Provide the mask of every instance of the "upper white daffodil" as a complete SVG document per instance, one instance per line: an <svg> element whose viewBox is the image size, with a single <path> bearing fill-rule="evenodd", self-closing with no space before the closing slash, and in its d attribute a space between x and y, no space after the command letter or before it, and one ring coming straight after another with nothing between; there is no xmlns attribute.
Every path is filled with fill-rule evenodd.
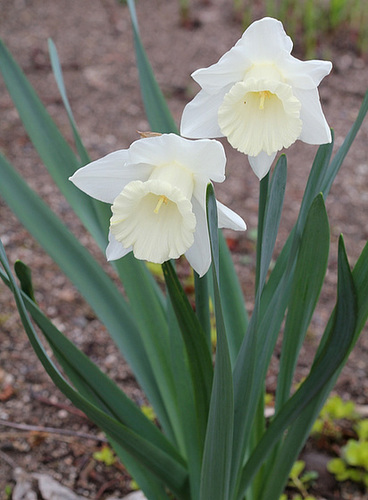
<svg viewBox="0 0 368 500"><path fill-rule="evenodd" d="M238 150L248 155L251 166L260 179L266 175L278 151L291 145L298 139L310 144L322 144L331 142L331 133L322 110L317 89L320 82L331 70L332 66L330 62L317 60L301 61L291 55L292 41L286 34L280 21L270 18L265 18L250 25L239 41L212 66L195 71L191 76L203 88L184 109L181 125L181 134L186 137L196 138L226 136L231 145Z"/></svg>
<svg viewBox="0 0 368 500"><path fill-rule="evenodd" d="M226 159L222 145L217 141L207 139L192 141L173 134L165 134L140 139L133 143L128 150L121 150L114 152L79 169L70 179L76 186L89 195L99 200L112 204L112 216L110 221L109 244L106 251L108 260L117 260L132 250L136 258L158 263L177 258L184 253L195 271L201 276L207 272L211 262L210 247L206 216L206 188L210 180L221 182L226 178L224 174ZM239 216L217 201L219 226L239 230L246 230L245 223Z"/></svg>

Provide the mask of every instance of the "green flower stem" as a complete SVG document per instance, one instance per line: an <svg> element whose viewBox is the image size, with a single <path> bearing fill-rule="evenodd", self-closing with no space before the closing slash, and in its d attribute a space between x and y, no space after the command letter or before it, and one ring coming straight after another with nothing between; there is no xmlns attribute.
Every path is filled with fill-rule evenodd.
<svg viewBox="0 0 368 500"><path fill-rule="evenodd" d="M269 185L269 172L260 182L259 202L258 215L257 245L256 254L256 275L255 288L257 293L258 288L259 284L261 264L261 253L263 234L263 229L265 214L265 210L268 193Z"/></svg>
<svg viewBox="0 0 368 500"><path fill-rule="evenodd" d="M210 321L209 296L209 273L207 273L201 278L194 270L195 294L195 298L196 312L200 323L202 327L205 334L208 345L209 350L211 350L211 326Z"/></svg>

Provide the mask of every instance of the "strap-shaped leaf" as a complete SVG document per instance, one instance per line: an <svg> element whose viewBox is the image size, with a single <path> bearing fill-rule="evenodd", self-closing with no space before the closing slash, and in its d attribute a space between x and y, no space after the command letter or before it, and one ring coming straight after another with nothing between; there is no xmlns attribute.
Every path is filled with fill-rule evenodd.
<svg viewBox="0 0 368 500"><path fill-rule="evenodd" d="M232 366L234 366L242 342L249 323L248 316L245 305L244 295L233 263L232 257L225 238L220 230L219 235L219 258L221 282L220 292L223 315L227 335Z"/></svg>
<svg viewBox="0 0 368 500"><path fill-rule="evenodd" d="M260 314L261 303L260 298L272 256L275 243L282 210L286 182L287 168L285 156L281 156L276 166L264 206L263 222L261 226L263 230L260 236L262 238L261 255L259 266L259 280L253 313L235 365L234 372L235 419L234 430L234 440L232 481L233 485L244 458L244 454L250 435L250 429L255 416L263 388L264 374L268 366L267 358L258 354L264 350L265 339L260 337L259 327L264 319ZM272 320L267 323L267 331L270 332L273 327L279 331L278 325L273 325Z"/></svg>
<svg viewBox="0 0 368 500"><path fill-rule="evenodd" d="M201 325L206 338L208 344L208 348L211 349L211 328L210 305L210 292L209 273L206 273L203 277L199 277L199 275L193 270L194 277L195 291L195 310L198 318Z"/></svg>
<svg viewBox="0 0 368 500"><path fill-rule="evenodd" d="M4 78L29 135L49 171L73 208L94 237L101 248L105 250L110 213L109 206L86 196L72 185L68 180L68 176L73 173L78 165L78 161L20 69L4 46L0 43L0 69L4 70ZM152 370L154 375L149 385L156 386L156 394L153 399L146 393L154 405L161 423L168 435L174 436L177 414L173 401L173 375L168 365L169 353L167 349L167 342L162 342L167 333L167 326L163 308L163 295L149 274L143 262L138 261L130 255L114 264L124 285L131 305L132 311L136 316L139 328L144 338L142 345L144 353L142 359L147 358L147 371ZM2 193L8 204L41 244L48 251L47 233L42 234L41 226L35 222L32 226L27 214L18 201L22 199L23 189L13 176L13 195L11 196L6 186L2 186ZM81 143L67 99L56 51L51 44L52 60L61 94L67 110L77 142ZM80 143L79 148L84 159L88 159ZM151 304L150 308L141 309L142 302ZM9 172L3 174L1 170L5 165L0 162L0 174L10 176ZM62 244L58 256L63 260ZM65 266L59 259L58 264L65 270ZM74 273L69 273L69 278L74 281ZM104 306L101 302L100 309ZM135 373L139 379L139 374Z"/></svg>
<svg viewBox="0 0 368 500"><path fill-rule="evenodd" d="M31 269L26 264L19 260L17 260L14 265L14 269L17 276L20 282L21 290L34 302L36 302L33 287Z"/></svg>
<svg viewBox="0 0 368 500"><path fill-rule="evenodd" d="M261 251L260 276L259 285L262 289L264 284L271 260L275 244L282 211L283 204L286 185L287 173L287 167L286 156L282 155L278 161L275 168L267 198L264 217L263 228Z"/></svg>
<svg viewBox="0 0 368 500"><path fill-rule="evenodd" d="M281 448L278 453L269 469L269 474L265 479L262 496L259 500L267 500L271 494L281 494L288 479L289 472L308 436L311 428L329 394L336 382L337 377L341 371L367 320L368 314L368 244L367 242L353 270L352 274L356 291L357 307L356 326L352 343L343 361L340 365L336 373L324 390L320 393L319 397L313 400L288 430L287 434ZM328 338L333 322L332 323L333 316L332 315L326 329L323 338Z"/></svg>
<svg viewBox="0 0 368 500"><path fill-rule="evenodd" d="M75 143L81 163L84 165L90 162L89 156L84 146L78 131L76 123L70 106L65 87L64 82L61 66L58 54L56 47L53 41L49 38L48 43L49 51L51 63L52 68L57 85L72 129Z"/></svg>
<svg viewBox="0 0 368 500"><path fill-rule="evenodd" d="M35 322L39 327L55 353L66 374L77 388L82 392L82 387L85 397L122 423L174 456L178 459L177 452L158 429L110 378L105 374L61 332L54 325L43 313L25 291L27 297L22 297L25 306ZM10 287L10 283L0 269L0 275L4 282Z"/></svg>
<svg viewBox="0 0 368 500"><path fill-rule="evenodd" d="M146 114L152 131L163 133L178 133L176 125L170 112L164 97L158 85L144 49L139 34L139 30L135 7L134 0L127 0L128 5L130 12L133 30L135 50L141 90L144 105Z"/></svg>
<svg viewBox="0 0 368 500"><path fill-rule="evenodd" d="M222 313L218 277L219 268L218 249L218 235L217 206L212 184L208 184L206 193L207 219L211 248L216 320L217 340L216 358L213 384L202 468L200 495L200 500L227 500L229 496L233 433L234 412L233 389L232 371L225 326Z"/></svg>
<svg viewBox="0 0 368 500"><path fill-rule="evenodd" d="M68 179L80 165L74 153L58 129L25 76L2 41L0 39L0 70L10 95L17 109L24 126L31 140L54 180L77 214L94 237L101 248L104 248L106 240L106 229L102 229L97 219L93 200L89 197L75 188Z"/></svg>
<svg viewBox="0 0 368 500"><path fill-rule="evenodd" d="M160 417L165 418L165 410L160 393L151 369L150 361L147 356L145 347L141 339L140 332L124 298L99 265L86 250L39 197L35 194L0 153L0 166L1 174L0 193L11 209L76 286L104 324L131 367L138 380Z"/></svg>
<svg viewBox="0 0 368 500"><path fill-rule="evenodd" d="M302 237L292 284L291 297L288 307L288 312L283 337L276 401L276 412L288 398L292 383L294 370L297 362L297 358L319 297L327 267L329 251L329 225L322 194L315 198L309 211Z"/></svg>
<svg viewBox="0 0 368 500"><path fill-rule="evenodd" d="M72 388L60 373L46 353L29 319L21 293L16 284L10 270L2 243L0 241L0 261L3 266L11 287L24 328L35 351L47 372L57 387L80 409L120 445L126 449L133 457L146 467L169 487L179 498L188 499L188 481L186 468L184 463L174 458L166 452L120 423L103 411L92 404L83 396Z"/></svg>
<svg viewBox="0 0 368 500"><path fill-rule="evenodd" d="M325 200L328 194L334 180L341 167L346 156L357 134L368 111L368 91L365 96L356 119L344 141L329 165L333 146L333 142L320 146L313 164L304 195L300 212L296 226L290 234L271 274L263 293L264 296L262 302L263 308L266 308L276 292L276 288L280 282L280 277L284 274L287 263L291 263L289 257L292 247L294 251L295 239L295 230L297 227L297 235L301 235L306 217L312 202L315 197L319 192L323 192ZM296 255L293 250L294 259Z"/></svg>
<svg viewBox="0 0 368 500"><path fill-rule="evenodd" d="M194 392L198 423L198 437L201 443L203 443L206 430L206 426L212 383L213 372L211 354L203 331L198 319L191 306L186 295L182 288L175 271L171 262L167 261L162 266L167 287L185 345Z"/></svg>
<svg viewBox="0 0 368 500"><path fill-rule="evenodd" d="M169 354L166 348L167 327L160 290L151 278L144 264L136 260L133 256L129 255L125 259L113 264L117 270L126 290L133 313L141 330L144 344L164 400L170 420L170 426L163 420L162 424L168 433L173 428L177 419L176 407L173 403L173 375L168 365ZM57 51L53 42L49 39L49 51L54 75L71 125L77 149L83 163L87 163L89 158L81 140L67 96ZM96 202L95 210L102 227L107 229L111 215L110 207L105 203ZM150 304L150 307L142 308L142 303Z"/></svg>
<svg viewBox="0 0 368 500"><path fill-rule="evenodd" d="M356 319L357 307L355 286L346 255L342 237L340 237L339 244L338 279L338 296L331 330L324 347L313 365L309 375L297 391L282 408L275 417L250 457L241 473L235 498L241 500L252 479L286 429L303 411L314 398L318 398L319 394L329 383L336 373L352 346L356 325Z"/></svg>
<svg viewBox="0 0 368 500"><path fill-rule="evenodd" d="M182 435L182 441L178 444L182 454L186 459L190 481L191 500L198 500L199 496L200 475L203 449L203 437L199 433L199 428L195 403L194 389L191 376L188 357L185 345L176 316L170 301L168 301L168 321L170 336L170 346L172 366L175 374L174 381L176 389L176 395L175 399L178 409L178 417L180 424L180 428Z"/></svg>

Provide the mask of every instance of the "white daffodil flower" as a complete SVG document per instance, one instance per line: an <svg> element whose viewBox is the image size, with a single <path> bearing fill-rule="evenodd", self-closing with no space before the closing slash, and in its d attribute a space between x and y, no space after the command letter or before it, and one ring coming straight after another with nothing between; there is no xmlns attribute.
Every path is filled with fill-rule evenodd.
<svg viewBox="0 0 368 500"><path fill-rule="evenodd" d="M322 144L331 142L331 133L322 110L317 89L320 82L331 70L332 66L330 62L317 60L301 61L291 55L292 41L286 34L280 21L270 18L265 18L250 25L239 41L212 66L195 71L191 76L203 88L184 109L181 125L181 135L192 138L217 137L226 136L231 145L238 150L248 155L251 166L260 179L266 175L278 151L289 146L299 139L309 144Z"/></svg>
<svg viewBox="0 0 368 500"><path fill-rule="evenodd" d="M184 254L195 271L202 277L207 271L211 262L210 246L206 216L206 188L210 180L223 183L226 159L222 145L217 141L207 139L192 141L173 134L165 134L140 139L133 143L128 150L116 151L79 169L70 179L76 186L89 195L99 200L112 204L112 216L110 221L109 244L106 251L108 260L117 260L132 250L136 258L160 264L170 259L174 259ZM244 231L247 227L241 217L217 201L219 226Z"/></svg>

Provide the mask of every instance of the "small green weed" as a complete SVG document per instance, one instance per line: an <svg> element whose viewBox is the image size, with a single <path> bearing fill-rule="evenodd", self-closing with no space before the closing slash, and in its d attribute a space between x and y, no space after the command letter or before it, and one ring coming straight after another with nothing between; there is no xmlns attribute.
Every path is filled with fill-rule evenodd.
<svg viewBox="0 0 368 500"><path fill-rule="evenodd" d="M342 435L341 428L338 422L343 419L353 421L357 420L358 416L355 408L355 404L351 401L344 402L340 397L336 395L329 398L323 407L317 419L312 428L311 432L312 436L319 435L329 438L336 439L340 439Z"/></svg>
<svg viewBox="0 0 368 500"><path fill-rule="evenodd" d="M309 471L303 472L305 468L305 461L299 460L295 462L289 475L288 487L298 490L297 494L293 495L292 500L316 500L314 496L309 495L307 490L311 485L317 478L318 476L317 472L313 471ZM288 496L284 493L280 498L280 500L287 500Z"/></svg>
<svg viewBox="0 0 368 500"><path fill-rule="evenodd" d="M100 450L93 453L93 458L98 461L103 463L107 466L111 466L112 465L116 462L116 458L114 454L114 453L109 446L105 445Z"/></svg>
<svg viewBox="0 0 368 500"><path fill-rule="evenodd" d="M368 490L368 419L365 419L358 422L354 427L354 429L357 435L357 439L349 439L346 444L341 450L341 457L332 459L328 464L327 468L335 477L337 481L344 481L349 480L364 485L365 489Z"/></svg>

